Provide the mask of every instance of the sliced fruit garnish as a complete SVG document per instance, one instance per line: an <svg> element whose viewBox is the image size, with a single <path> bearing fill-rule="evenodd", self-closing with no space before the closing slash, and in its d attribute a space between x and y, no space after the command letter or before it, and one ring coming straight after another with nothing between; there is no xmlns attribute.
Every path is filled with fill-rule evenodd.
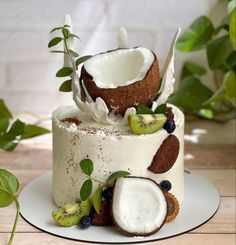
<svg viewBox="0 0 236 245"><path fill-rule="evenodd" d="M131 114L133 115L129 115L128 121L129 119L129 125L133 134L138 134L136 135L145 134L151 134L159 130L163 127L165 123L167 118L166 117L164 114Z"/></svg>
<svg viewBox="0 0 236 245"><path fill-rule="evenodd" d="M112 204L111 210L112 212L113 221L119 230L124 234L128 236L147 236L152 234L158 231L162 227L165 222L166 217L167 213L167 202L164 194L162 190L157 183L152 180L147 178L137 177L124 177L118 179L115 184L114 188Z"/></svg>
<svg viewBox="0 0 236 245"><path fill-rule="evenodd" d="M80 200L66 204L63 208L60 208L52 212L52 216L57 223L58 224L61 226L68 227L72 226L77 225L79 224L82 217L90 214L91 206L90 200L82 201L78 201Z"/></svg>

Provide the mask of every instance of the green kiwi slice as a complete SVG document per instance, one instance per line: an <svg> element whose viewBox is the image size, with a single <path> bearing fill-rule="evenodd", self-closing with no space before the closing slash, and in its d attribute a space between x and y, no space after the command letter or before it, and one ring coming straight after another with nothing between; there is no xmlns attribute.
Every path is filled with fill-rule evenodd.
<svg viewBox="0 0 236 245"><path fill-rule="evenodd" d="M82 201L78 201L80 200L73 202L67 204L63 207L56 210L52 212L52 216L58 225L65 227L67 227L74 226L79 224L80 220L83 216L88 215L90 214L91 206L90 200Z"/></svg>
<svg viewBox="0 0 236 245"><path fill-rule="evenodd" d="M142 134L151 134L161 129L164 125L167 119L165 115L163 114L131 114L133 115L129 115L128 121L129 119L129 125L133 134L139 135Z"/></svg>

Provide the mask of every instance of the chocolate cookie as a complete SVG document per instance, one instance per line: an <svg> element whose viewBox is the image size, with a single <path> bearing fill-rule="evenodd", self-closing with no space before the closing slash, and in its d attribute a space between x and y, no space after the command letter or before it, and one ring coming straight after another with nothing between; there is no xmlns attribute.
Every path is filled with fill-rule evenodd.
<svg viewBox="0 0 236 245"><path fill-rule="evenodd" d="M100 211L98 214L94 209L94 212L92 216L92 224L96 226L106 226L111 225L113 224L112 219L110 213L110 202L106 201L102 201Z"/></svg>
<svg viewBox="0 0 236 245"><path fill-rule="evenodd" d="M179 142L178 138L174 135L171 134L165 139L159 148L154 156L151 164L148 168L148 170L156 174L159 173L163 173L169 170L174 164L178 156L179 152Z"/></svg>
<svg viewBox="0 0 236 245"><path fill-rule="evenodd" d="M167 202L167 210L168 208L166 222L169 222L175 219L179 212L179 205L178 201L174 195L168 192L165 192L165 194Z"/></svg>

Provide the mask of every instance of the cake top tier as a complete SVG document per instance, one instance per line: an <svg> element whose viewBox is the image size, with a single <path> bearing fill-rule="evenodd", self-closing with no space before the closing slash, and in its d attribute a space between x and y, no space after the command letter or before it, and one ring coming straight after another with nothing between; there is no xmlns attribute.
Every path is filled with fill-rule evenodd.
<svg viewBox="0 0 236 245"><path fill-rule="evenodd" d="M73 34L72 23L70 16L66 15L64 25L61 29L69 33L66 39L66 33L63 33L64 37L64 67L73 71L70 74L72 83L73 99L79 110L84 112L94 120L99 123L114 125L127 125L129 115L137 113L136 108L139 105L146 106L154 113L157 107L165 103L170 95L173 91L173 85L175 80L174 75L174 52L175 44L181 29L177 30L172 40L168 54L161 71L159 69L158 59L153 51L143 47L128 48L128 36L127 32L124 28L120 28L118 32L117 44L118 48L110 51L95 55L85 61L80 71L78 71L78 66L75 54L76 54L73 44L73 39L77 36Z"/></svg>

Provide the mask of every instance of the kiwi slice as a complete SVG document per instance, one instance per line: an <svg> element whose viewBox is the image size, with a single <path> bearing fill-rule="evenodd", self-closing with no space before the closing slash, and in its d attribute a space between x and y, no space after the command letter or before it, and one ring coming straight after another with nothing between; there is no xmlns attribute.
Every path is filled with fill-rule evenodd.
<svg viewBox="0 0 236 245"><path fill-rule="evenodd" d="M63 207L56 210L52 212L52 216L59 226L68 227L72 226L77 225L80 223L80 220L83 216L88 215L90 214L91 206L90 200L81 201L80 200L73 202L67 204Z"/></svg>
<svg viewBox="0 0 236 245"><path fill-rule="evenodd" d="M167 119L165 115L163 114L131 114L128 119L129 121L129 123L132 133L137 135L144 134L151 134L161 129L164 125Z"/></svg>

